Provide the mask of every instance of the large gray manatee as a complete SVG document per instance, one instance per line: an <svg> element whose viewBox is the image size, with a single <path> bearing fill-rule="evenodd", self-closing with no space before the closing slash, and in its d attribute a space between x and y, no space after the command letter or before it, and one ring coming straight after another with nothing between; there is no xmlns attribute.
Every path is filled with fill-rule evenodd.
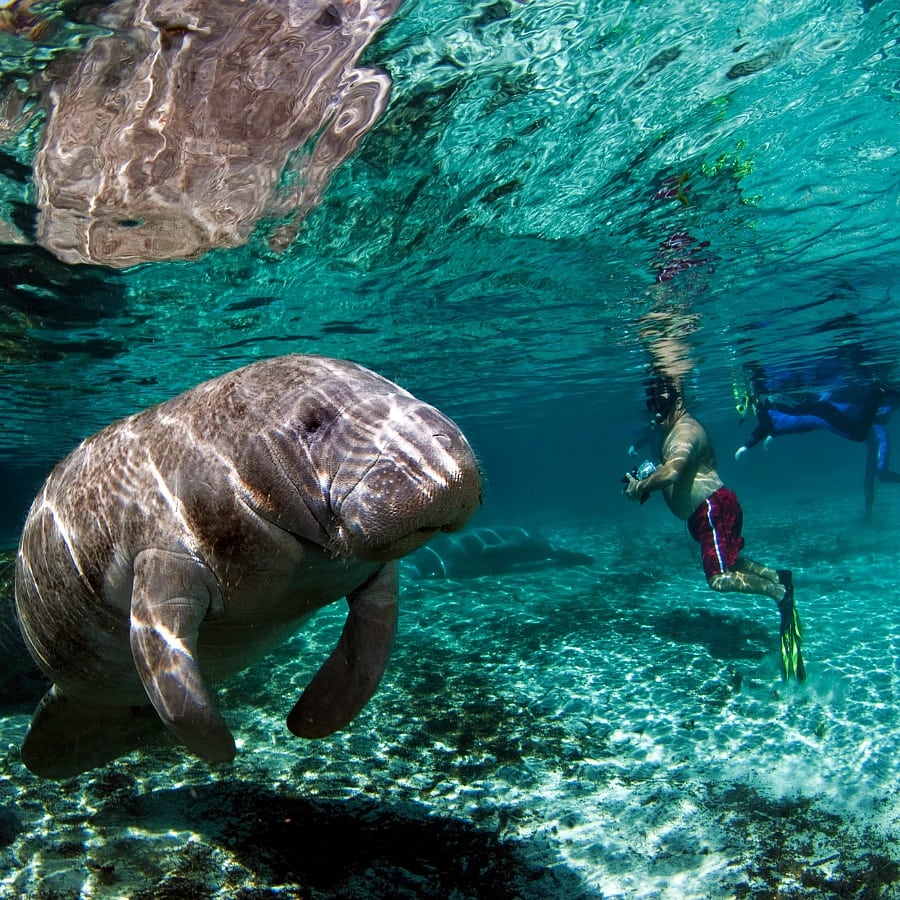
<svg viewBox="0 0 900 900"><path fill-rule="evenodd" d="M47 123L34 161L39 243L66 263L97 263L119 268L156 260L196 258L210 249L243 245L262 217L292 216L269 240L279 250L295 237L301 220L319 201L333 171L350 156L387 105L392 80L384 71L356 66L359 57L380 26L392 16L401 0L121 0L104 8L98 23L108 31L92 39L75 62L64 58L45 72L38 87L47 110Z"/></svg>
<svg viewBox="0 0 900 900"><path fill-rule="evenodd" d="M195 754L211 762L231 761L236 751L233 737L207 686L248 666L286 638L323 606L346 596L350 610L339 642L288 715L288 729L302 737L322 737L348 724L373 694L386 666L398 619L398 560L439 532L460 529L481 502L481 478L473 452L459 429L441 413L380 376L351 362L300 355L265 360L206 382L169 401L111 425L85 441L53 470L28 513L17 557L15 605L26 645L53 685L37 708L22 748L23 762L38 775L59 778L80 773L129 751L162 732L159 719Z"/></svg>

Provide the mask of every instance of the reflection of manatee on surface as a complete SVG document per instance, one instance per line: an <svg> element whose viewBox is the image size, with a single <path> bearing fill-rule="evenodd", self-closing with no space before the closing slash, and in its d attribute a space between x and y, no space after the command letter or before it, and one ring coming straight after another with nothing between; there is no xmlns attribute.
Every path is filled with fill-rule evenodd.
<svg viewBox="0 0 900 900"><path fill-rule="evenodd" d="M111 33L93 38L64 74L51 66L43 76L51 85L42 92L49 116L33 166L39 212L37 241L65 262L125 267L148 261L196 258L211 249L245 244L261 216L293 216L269 239L274 249L283 249L296 235L300 221L319 201L333 171L351 154L385 108L392 80L385 72L356 66L359 55L403 0L124 0L102 11L100 21Z"/></svg>
<svg viewBox="0 0 900 900"><path fill-rule="evenodd" d="M538 533L517 527L505 527L489 528L483 527L467 530L457 535L438 535L433 541L410 556L411 573L414 578L466 578L558 567L594 564L593 556L556 547Z"/></svg>
<svg viewBox="0 0 900 900"><path fill-rule="evenodd" d="M232 760L236 744L207 686L245 668L285 640L320 608L346 596L349 611L340 640L287 717L288 729L301 737L321 737L347 725L374 694L387 662L397 625L398 560L441 531L462 528L481 501L481 481L475 457L460 430L438 411L378 375L350 362L294 355L259 362L196 387L174 399L112 425L82 443L51 472L28 514L16 562L16 608L27 647L53 684L36 711L22 749L23 762L36 774L60 778L88 770L152 740L163 732L160 721L195 754L214 763Z"/></svg>

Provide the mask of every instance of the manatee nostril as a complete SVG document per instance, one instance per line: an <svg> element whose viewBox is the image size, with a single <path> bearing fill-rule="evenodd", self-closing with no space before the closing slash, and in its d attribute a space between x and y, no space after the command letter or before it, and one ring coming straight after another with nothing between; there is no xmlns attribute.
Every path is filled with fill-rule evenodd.
<svg viewBox="0 0 900 900"><path fill-rule="evenodd" d="M336 6L332 4L323 10L316 21L321 27L328 29L333 29L337 27L341 24L341 16Z"/></svg>

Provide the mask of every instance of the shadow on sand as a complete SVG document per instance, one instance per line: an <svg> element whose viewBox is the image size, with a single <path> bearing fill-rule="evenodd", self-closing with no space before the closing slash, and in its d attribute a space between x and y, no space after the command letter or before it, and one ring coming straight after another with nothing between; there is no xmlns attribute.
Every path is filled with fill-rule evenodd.
<svg viewBox="0 0 900 900"><path fill-rule="evenodd" d="M432 814L426 807L411 803L393 807L363 796L342 800L310 799L277 793L257 784L230 782L136 794L127 787L119 792L118 802L106 803L93 818L95 826L117 826L120 815L148 830L188 830L200 833L207 844L234 856L260 883L299 888L299 896L326 896L330 898L524 898L588 898L595 896L574 871L567 869L549 847L538 842L503 840L493 831L459 819ZM201 887L217 876L221 860L214 854L195 854L193 870L180 867L177 875L131 895L133 900L157 900L165 896L203 896ZM269 896L267 889L241 889L241 898Z"/></svg>
<svg viewBox="0 0 900 900"><path fill-rule="evenodd" d="M758 660L764 657L769 644L774 641L773 634L777 636L775 616L771 627L767 628L763 625L749 620L701 609L690 610L676 609L659 617L653 625L656 636L669 640L706 646L711 656L716 659L745 659Z"/></svg>

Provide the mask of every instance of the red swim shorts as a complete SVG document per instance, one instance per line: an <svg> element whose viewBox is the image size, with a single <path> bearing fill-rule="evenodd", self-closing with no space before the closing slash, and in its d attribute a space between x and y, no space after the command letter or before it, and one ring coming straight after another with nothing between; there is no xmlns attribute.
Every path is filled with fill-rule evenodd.
<svg viewBox="0 0 900 900"><path fill-rule="evenodd" d="M743 519L742 511L735 493L723 486L703 501L688 521L688 528L692 537L700 543L704 571L708 580L718 574L728 571L733 567L744 544L744 540L741 534Z"/></svg>

